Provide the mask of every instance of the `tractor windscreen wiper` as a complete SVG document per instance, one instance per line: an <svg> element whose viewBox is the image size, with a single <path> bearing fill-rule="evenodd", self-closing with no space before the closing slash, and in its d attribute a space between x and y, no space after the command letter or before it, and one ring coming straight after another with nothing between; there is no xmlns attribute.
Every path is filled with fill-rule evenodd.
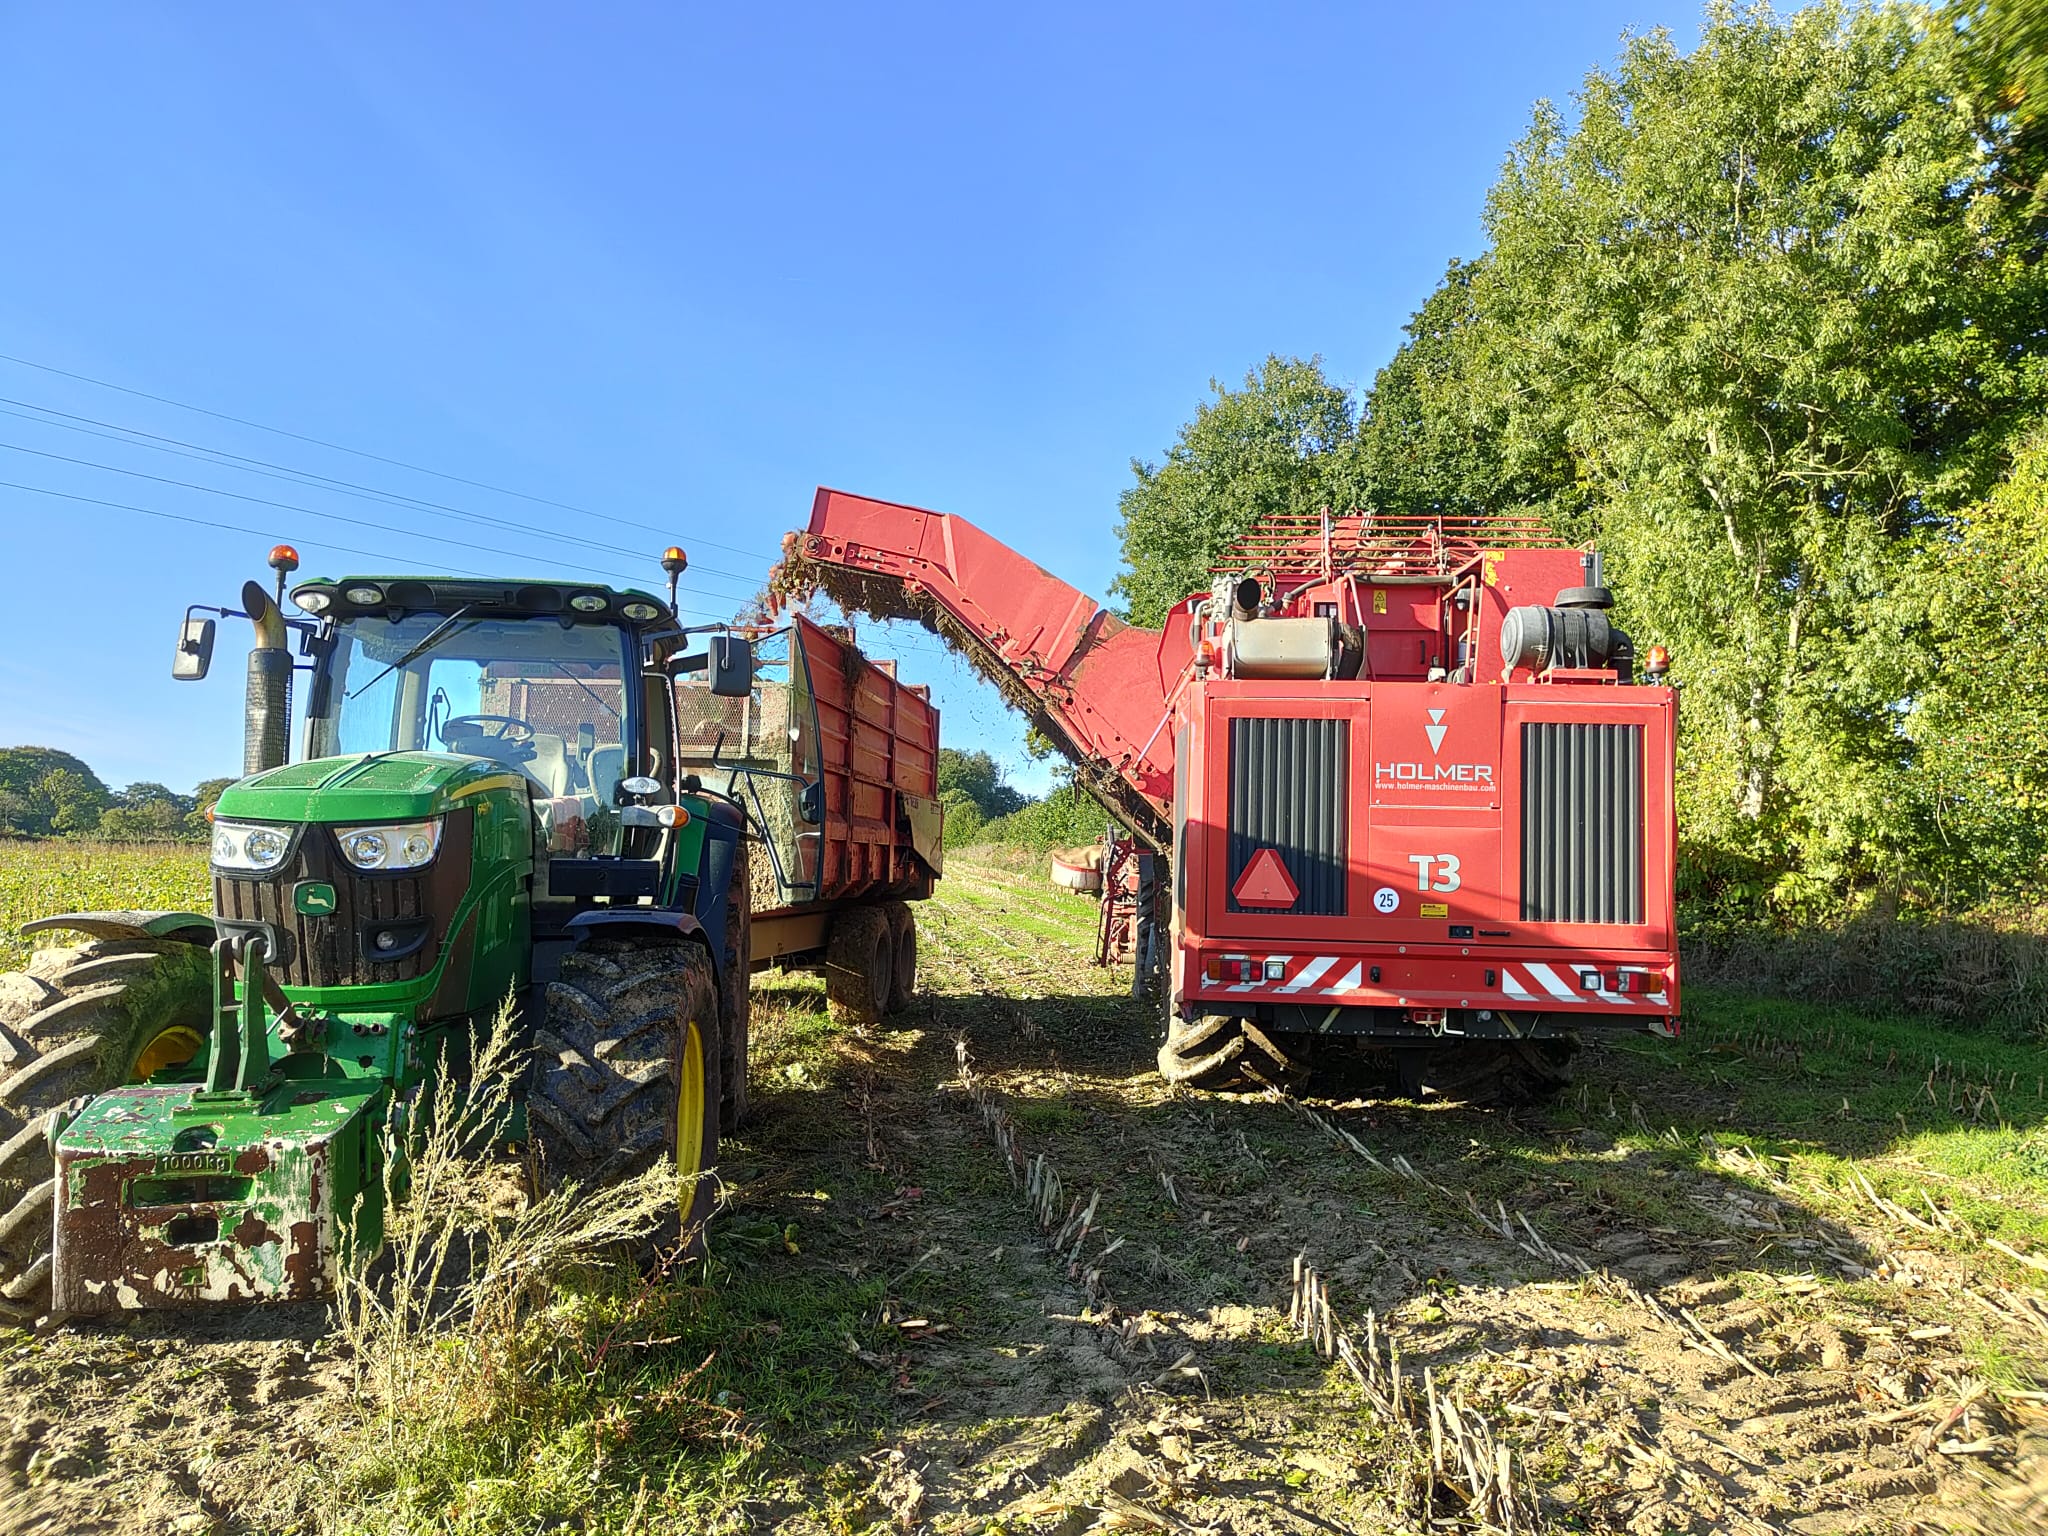
<svg viewBox="0 0 2048 1536"><path fill-rule="evenodd" d="M345 699L352 699L365 692L391 673L415 660L447 636L458 622L473 610L475 604L468 604L458 609L431 630L410 648L371 679L346 694Z"/></svg>

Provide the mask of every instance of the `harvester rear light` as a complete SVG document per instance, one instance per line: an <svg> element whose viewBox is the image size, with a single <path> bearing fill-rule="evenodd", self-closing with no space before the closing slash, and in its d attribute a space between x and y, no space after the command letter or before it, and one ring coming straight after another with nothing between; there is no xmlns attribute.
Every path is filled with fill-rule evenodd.
<svg viewBox="0 0 2048 1536"><path fill-rule="evenodd" d="M284 862L292 847L292 833L290 828L259 824L253 825L215 821L210 862L219 870L249 873L263 873L275 869Z"/></svg>
<svg viewBox="0 0 2048 1536"><path fill-rule="evenodd" d="M425 821L367 827L336 828L335 835L344 857L357 869L370 872L385 872L417 869L431 862L438 850L442 825L440 818Z"/></svg>
<svg viewBox="0 0 2048 1536"><path fill-rule="evenodd" d="M1205 963L1205 975L1208 980L1226 982L1247 982L1259 979L1261 972L1261 963L1248 956L1209 956Z"/></svg>

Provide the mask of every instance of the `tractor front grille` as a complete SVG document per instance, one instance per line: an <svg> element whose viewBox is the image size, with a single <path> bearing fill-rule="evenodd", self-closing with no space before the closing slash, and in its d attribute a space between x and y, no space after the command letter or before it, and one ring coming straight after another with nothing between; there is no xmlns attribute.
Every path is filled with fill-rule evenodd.
<svg viewBox="0 0 2048 1536"><path fill-rule="evenodd" d="M1348 839L1349 721L1339 719L1236 717L1229 720L1228 858L1227 891L1233 891L1246 867L1262 848L1276 850L1300 893L1287 912L1292 915L1341 915L1345 913ZM1242 908L1231 895L1227 911L1270 910Z"/></svg>
<svg viewBox="0 0 2048 1536"><path fill-rule="evenodd" d="M1641 725L1533 722L1521 726L1521 919L1526 922L1559 923L1639 924L1644 921L1644 729Z"/></svg>
<svg viewBox="0 0 2048 1536"><path fill-rule="evenodd" d="M470 870L470 817L464 812L449 815L436 861L421 872L377 876L359 872L343 858L328 826L317 824L300 827L292 855L280 870L256 878L214 874L214 914L224 925L263 924L281 937L284 954L270 958L270 971L283 985L317 987L376 985L415 980L434 969ZM394 961L372 959L366 934L393 922L414 931L411 919L426 923L426 941ZM295 890L303 881L330 884L335 896L333 912L309 915L296 910Z"/></svg>

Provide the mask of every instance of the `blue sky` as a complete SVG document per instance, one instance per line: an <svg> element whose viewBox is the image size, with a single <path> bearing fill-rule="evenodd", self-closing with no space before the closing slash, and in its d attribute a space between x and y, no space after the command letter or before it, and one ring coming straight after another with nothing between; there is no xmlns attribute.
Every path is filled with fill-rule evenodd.
<svg viewBox="0 0 2048 1536"><path fill-rule="evenodd" d="M227 631L208 683L172 683L170 647L186 602L228 603L277 538L298 544L309 572L449 566L498 573L584 563L658 582L652 555L673 538L693 552L690 605L724 617L753 592L819 483L964 514L1098 596L1116 572L1115 508L1133 457L1159 456L1215 377L1234 382L1269 352L1322 355L1333 378L1363 388L1450 257L1476 251L1483 195L1538 97L1564 100L1629 30L1669 25L1689 46L1698 12L1663 0L1576 4L939 6L13 5L0 10L0 355L0 450L0 481L244 528L235 533L0 486L0 544L13 590L0 629L0 740L77 751L114 784L153 778L180 788L239 766L242 626ZM1031 789L1044 783L1003 704L921 632L884 637L864 636L938 693L949 743L994 750ZM520 524L520 533L147 449L109 429L136 431ZM306 437L442 472L444 479L319 446ZM292 431L289 438L143 396Z"/></svg>

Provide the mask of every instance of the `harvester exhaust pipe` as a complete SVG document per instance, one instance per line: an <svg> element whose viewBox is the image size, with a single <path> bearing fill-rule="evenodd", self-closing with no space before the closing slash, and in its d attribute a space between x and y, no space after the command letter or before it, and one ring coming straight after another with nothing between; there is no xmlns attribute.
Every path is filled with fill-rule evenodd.
<svg viewBox="0 0 2048 1536"><path fill-rule="evenodd" d="M242 606L256 630L256 642L249 655L245 710L245 746L243 772L245 777L279 767L287 761L293 663L287 646L288 628L277 604L259 582L249 581L242 590Z"/></svg>

